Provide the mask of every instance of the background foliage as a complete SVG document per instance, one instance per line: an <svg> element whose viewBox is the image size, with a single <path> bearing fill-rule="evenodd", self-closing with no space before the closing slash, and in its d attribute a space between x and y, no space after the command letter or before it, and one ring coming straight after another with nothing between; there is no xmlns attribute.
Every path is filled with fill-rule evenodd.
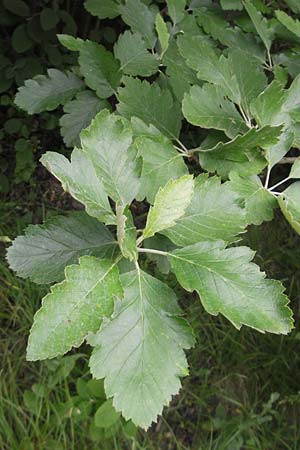
<svg viewBox="0 0 300 450"><path fill-rule="evenodd" d="M15 279L2 264L1 275L4 286L2 294L4 307L1 313L1 346L3 362L1 366L8 369L1 372L0 421L1 448L17 449L40 448L111 448L264 449L297 449L299 441L299 395L296 374L299 370L298 344L299 336L297 329L288 337L260 336L248 330L236 331L220 318L212 318L203 313L196 298L190 297L189 315L197 332L198 346L189 353L192 376L185 380L182 394L147 435L125 424L101 395L101 385L96 389L88 374L87 364L88 350L84 348L81 354L75 353L63 359L36 364L25 363L23 357L27 334L44 288ZM1 115L3 119L1 154L1 188L3 200L1 215L2 239L14 238L30 222L37 223L62 209L78 208L78 204L62 193L60 187L36 162L44 150L56 149L68 155L65 145L74 145L77 137L68 133L68 124L73 123L72 111L89 100L92 107L94 97L80 94L55 113L44 112L38 116L28 116L13 104L13 99L17 86L21 86L25 79L45 73L47 68L70 69L78 63L75 54L61 48L55 34L68 34L102 43L111 49L124 25L111 12L109 19L89 15L79 2L36 2L2 1L1 6L2 33L1 40ZM260 229L252 227L245 238L245 243L258 251L256 259L270 275L285 282L297 316L299 296L298 238L277 213L275 226L268 223ZM297 76L299 66L297 25L287 23L297 31L291 34L279 24L287 20L283 15L278 23L274 10L278 8L297 18L299 11L296 2L274 2L274 8L257 1L254 5L274 23L276 34L275 47L282 63L292 77ZM235 20L244 30L255 32L246 15L242 12ZM221 2L225 16L234 6L235 14L242 9L241 2L227 2ZM148 76L157 69L155 61L150 59L142 76ZM287 174L284 166L278 168L273 177L283 178ZM278 66L277 77L287 77L287 71ZM95 2L89 1L86 9L93 13ZM128 75L135 75L136 67L127 67ZM161 54L164 53L163 25L157 25L162 27ZM192 133L186 132L186 143L193 139ZM176 133L176 123L170 125L171 133ZM156 271L154 264L149 261L149 270ZM270 37L266 36L264 41L269 48ZM64 140L63 144L58 128L60 124ZM152 37L150 33L144 37L151 43ZM88 123L94 113L86 118ZM134 48L142 43L134 42Z"/></svg>

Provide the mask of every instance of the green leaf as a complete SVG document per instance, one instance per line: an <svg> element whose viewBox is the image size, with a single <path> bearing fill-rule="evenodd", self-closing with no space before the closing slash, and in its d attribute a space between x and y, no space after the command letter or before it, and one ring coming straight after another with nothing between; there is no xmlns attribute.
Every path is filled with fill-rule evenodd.
<svg viewBox="0 0 300 450"><path fill-rule="evenodd" d="M72 147L70 146L80 145L80 139L79 137L81 130L89 126L92 120L98 112L106 108L107 110L110 106L108 102L100 99L92 91L85 91L77 93L76 99L72 100L65 104L64 109L64 114L60 119L61 134L66 145Z"/></svg>
<svg viewBox="0 0 300 450"><path fill-rule="evenodd" d="M247 131L244 135L240 135L227 143L218 142L214 147L199 149L199 160L202 167L211 172L215 171L224 178L228 177L229 171L234 171L244 176L246 176L258 173L266 164L266 160L264 158L260 148L265 146L276 145L280 136L282 127L271 127L268 126L258 129L253 128Z"/></svg>
<svg viewBox="0 0 300 450"><path fill-rule="evenodd" d="M286 219L290 224L293 229L300 235L300 182L295 182L288 187L282 194L278 196L278 202L281 210Z"/></svg>
<svg viewBox="0 0 300 450"><path fill-rule="evenodd" d="M274 34L272 30L269 26L268 22L256 8L250 0L246 0L242 2L244 6L251 19L256 30L263 42L268 52L269 52L271 47L273 38L273 34Z"/></svg>
<svg viewBox="0 0 300 450"><path fill-rule="evenodd" d="M298 157L293 164L291 168L290 175L289 173L289 178L300 178L300 157Z"/></svg>
<svg viewBox="0 0 300 450"><path fill-rule="evenodd" d="M117 262L105 259L98 259L92 256L84 256L79 259L79 264L70 266L65 269L65 280L53 286L49 294L43 299L42 306L36 314L30 334L27 350L27 360L32 361L46 359L65 354L73 347L79 347L89 332L96 332L99 328L103 317L111 315L115 297L122 297L123 292L118 273Z"/></svg>
<svg viewBox="0 0 300 450"><path fill-rule="evenodd" d="M142 165L141 180L139 195L138 197L142 200L147 197L148 202L153 204L155 196L161 186L163 186L171 179L175 179L187 173L188 171L181 154L176 151L176 150L169 140L163 136L160 135L151 137L147 136L140 137L135 140L135 144L138 151L138 156L141 156L143 161Z"/></svg>
<svg viewBox="0 0 300 450"><path fill-rule="evenodd" d="M107 18L112 19L116 17L120 14L119 8L119 4L117 3L113 0L87 0L84 4L86 10L91 14L101 19L105 19Z"/></svg>
<svg viewBox="0 0 300 450"><path fill-rule="evenodd" d="M226 317L239 330L243 324L263 332L267 331L275 333L287 334L293 326L291 315L291 310L287 307L288 299L283 293L284 288L279 281L265 279L265 274L259 271L259 267L251 262L255 252L246 247L238 247L225 249L225 243L221 241L211 243L205 242L174 251L169 254L169 260L179 282L188 292L196 290L206 311L213 315L220 313Z"/></svg>
<svg viewBox="0 0 300 450"><path fill-rule="evenodd" d="M110 398L109 400L105 401L97 410L94 417L95 425L100 428L108 428L112 426L118 421L120 420L120 413L116 412L116 411L113 406L112 401Z"/></svg>
<svg viewBox="0 0 300 450"><path fill-rule="evenodd" d="M58 41L59 41L61 45L62 45L66 48L71 51L80 51L84 41L81 39L70 35L64 34L57 34Z"/></svg>
<svg viewBox="0 0 300 450"><path fill-rule="evenodd" d="M181 55L177 47L176 43L171 39L168 49L163 57L163 63L166 67L166 73L168 77L168 80L171 87L174 95L179 101L181 103L186 92L189 92L191 86L197 84L198 82L195 71L190 68L186 63L184 59Z"/></svg>
<svg viewBox="0 0 300 450"><path fill-rule="evenodd" d="M119 63L110 52L101 45L95 42L90 41L82 41L79 52L79 60L80 70L85 79L87 86L96 91L97 95L101 98L107 98L113 95L120 82L121 76L120 67Z"/></svg>
<svg viewBox="0 0 300 450"><path fill-rule="evenodd" d="M191 347L194 342L192 331L186 321L178 316L181 312L174 293L166 284L139 270L122 275L121 279L124 290L124 299L116 304L114 313L110 321L104 322L92 342L96 347L93 352L90 362L91 372L95 378L105 378L105 389L107 397L114 397L113 405L117 411L121 411L126 420L131 419L137 425L147 429L162 411L164 405L168 405L173 395L177 394L181 386L179 377L188 374L188 366L183 350Z"/></svg>
<svg viewBox="0 0 300 450"><path fill-rule="evenodd" d="M60 19L60 18L56 11L51 8L43 8L43 9L40 15L40 20L41 26L44 31L47 31L52 29L55 28Z"/></svg>
<svg viewBox="0 0 300 450"><path fill-rule="evenodd" d="M14 30L11 37L11 43L13 48L17 53L21 53L25 52L33 47L34 43L28 34L27 29L25 24L20 24L22 25L17 26Z"/></svg>
<svg viewBox="0 0 300 450"><path fill-rule="evenodd" d="M145 43L140 35L136 33L132 34L129 30L120 35L118 40L114 47L114 54L116 58L120 60L121 65L120 70L126 74L136 76L136 75L148 77L156 73L158 69L159 62L153 54L148 51Z"/></svg>
<svg viewBox="0 0 300 450"><path fill-rule="evenodd" d="M54 152L47 152L41 157L41 162L62 184L63 189L71 194L77 200L85 205L87 213L101 221L111 224L115 223L115 217L109 204L108 198L101 180L97 175L94 166L86 154L82 150L75 148L71 156L71 161L61 154Z"/></svg>
<svg viewBox="0 0 300 450"><path fill-rule="evenodd" d="M192 86L190 92L184 96L183 105L183 113L185 117L191 124L210 129L211 128L224 131L228 137L232 139L239 134L247 131L247 126L233 104L225 98L222 91L218 86L205 83L202 87L198 86Z"/></svg>
<svg viewBox="0 0 300 450"><path fill-rule="evenodd" d="M158 35L161 51L161 58L162 58L168 48L170 35L167 26L162 17L159 13L158 13L155 20L155 25L156 31Z"/></svg>
<svg viewBox="0 0 300 450"><path fill-rule="evenodd" d="M166 0L167 5L168 9L168 14L172 20L173 24L175 25L181 22L181 21L184 17L184 12L186 5L186 0Z"/></svg>
<svg viewBox="0 0 300 450"><path fill-rule="evenodd" d="M126 77L124 81L125 87L119 89L118 94L119 103L116 108L120 114L129 119L134 116L138 117L148 125L152 124L164 134L172 139L178 138L181 125L181 114L179 104L175 103L170 92L166 89L161 89L159 85L155 82L151 84L145 80L141 81L137 79Z"/></svg>
<svg viewBox="0 0 300 450"><path fill-rule="evenodd" d="M288 130L285 130L281 135L277 143L278 144L266 146L265 148L265 152L266 158L269 164L268 164L270 169L271 168L280 161L289 150L293 144L294 136L293 132Z"/></svg>
<svg viewBox="0 0 300 450"><path fill-rule="evenodd" d="M132 261L138 259L137 254L136 240L137 236L136 229L134 225L133 218L130 210L128 206L129 205L123 206L116 205L117 227L117 233L118 243L120 247L123 256L128 259Z"/></svg>
<svg viewBox="0 0 300 450"><path fill-rule="evenodd" d="M106 227L96 220L82 212L78 212L66 217L62 216L53 217L49 219L42 225L30 225L26 230L24 236L17 237L7 252L7 259L11 269L15 271L17 275L23 278L29 278L36 283L42 284L62 280L65 267L71 264L77 263L79 257L85 255L92 255L100 257L112 257L117 251L117 244L113 237Z"/></svg>
<svg viewBox="0 0 300 450"><path fill-rule="evenodd" d="M195 186L192 199L184 214L177 220L175 225L161 232L178 246L184 246L203 241L213 241L221 239L228 242L233 242L238 234L244 232L246 224L245 213L238 205L238 197L233 191L229 183L221 184L221 180L217 177L207 178L207 175L199 175L195 181Z"/></svg>
<svg viewBox="0 0 300 450"><path fill-rule="evenodd" d="M268 125L277 126L283 124L285 131L292 132L295 134L293 144L298 147L299 144L296 137L297 131L296 123L300 121L300 74L293 81L288 89L283 89L282 85L276 81L273 81L251 104L251 110L253 115L260 126Z"/></svg>
<svg viewBox="0 0 300 450"><path fill-rule="evenodd" d="M16 105L30 114L34 114L46 111L50 111L56 109L59 105L64 104L72 98L78 91L82 90L84 86L81 80L76 75L71 72L64 73L56 69L48 69L48 75L38 75L32 79L25 81L25 86L19 88L15 100Z"/></svg>
<svg viewBox="0 0 300 450"><path fill-rule="evenodd" d="M243 8L242 1L240 0L221 0L221 5L222 9L226 11L229 10L237 10L241 11Z"/></svg>
<svg viewBox="0 0 300 450"><path fill-rule="evenodd" d="M144 39L148 48L154 48L155 43L157 39L154 31L155 15L153 11L149 8L140 0L126 0L125 5L120 5L119 9L121 13L123 21L130 26L132 31L135 33L139 33Z"/></svg>
<svg viewBox="0 0 300 450"><path fill-rule="evenodd" d="M30 16L30 10L26 2L22 0L3 0L3 5L5 9L6 9L13 14L14 14L21 17L26 17Z"/></svg>
<svg viewBox="0 0 300 450"><path fill-rule="evenodd" d="M89 127L81 132L81 138L82 148L92 162L96 173L98 177L102 182L107 193L113 200L122 204L130 204L138 192L140 183L138 175L138 164L135 156L135 152L130 149L132 142L132 132L123 119L113 114L106 110L102 110L94 119Z"/></svg>
<svg viewBox="0 0 300 450"><path fill-rule="evenodd" d="M275 13L277 18L282 24L286 28L293 33L298 37L300 37L300 22L299 20L295 20L290 16L283 11L277 10Z"/></svg>
<svg viewBox="0 0 300 450"><path fill-rule="evenodd" d="M263 186L259 177L255 176L248 178L242 177L233 171L230 175L230 188L239 195L239 199L246 211L247 219L248 224L260 225L265 221L269 221L273 219L274 213L274 209L277 205L276 198Z"/></svg>
<svg viewBox="0 0 300 450"><path fill-rule="evenodd" d="M174 225L178 219L184 215L186 209L191 201L194 188L194 181L192 175L185 175L175 180L170 179L166 185L157 192L154 202L154 205L150 207L145 228L143 234L143 238L148 238L161 231Z"/></svg>
<svg viewBox="0 0 300 450"><path fill-rule="evenodd" d="M215 84L221 88L224 93L234 102L244 109L245 113L249 115L250 109L250 102L265 89L267 82L261 63L258 59L239 49L230 48L227 59L224 55L219 56L219 51L212 46L212 43L205 38L196 36L183 35L178 38L178 43L180 51L189 66L198 72L197 75L199 79Z"/></svg>

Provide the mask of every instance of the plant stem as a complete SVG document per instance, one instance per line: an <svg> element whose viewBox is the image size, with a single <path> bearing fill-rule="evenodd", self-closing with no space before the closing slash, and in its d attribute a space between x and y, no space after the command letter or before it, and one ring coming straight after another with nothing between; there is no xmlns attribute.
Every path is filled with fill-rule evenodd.
<svg viewBox="0 0 300 450"><path fill-rule="evenodd" d="M187 153L188 155L189 151L180 140L176 138L175 140L177 143L181 148L186 155Z"/></svg>
<svg viewBox="0 0 300 450"><path fill-rule="evenodd" d="M264 188L265 187L267 189L268 189L269 179L270 179L271 169L273 169L269 166L268 165L267 172L265 182Z"/></svg>
<svg viewBox="0 0 300 450"><path fill-rule="evenodd" d="M286 178L282 180L273 186L268 189L270 191L272 191L276 188L284 183L290 179L291 178L287 177Z"/></svg>
<svg viewBox="0 0 300 450"><path fill-rule="evenodd" d="M143 248L139 248L137 249L139 253L149 253L156 254L164 256L166 256L170 253L162 251L153 249Z"/></svg>

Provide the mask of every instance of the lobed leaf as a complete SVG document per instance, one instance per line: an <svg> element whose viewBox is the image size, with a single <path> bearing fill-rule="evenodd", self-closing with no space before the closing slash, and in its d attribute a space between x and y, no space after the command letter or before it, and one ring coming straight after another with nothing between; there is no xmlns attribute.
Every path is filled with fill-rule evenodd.
<svg viewBox="0 0 300 450"><path fill-rule="evenodd" d="M65 354L73 347L79 347L89 332L96 332L99 328L103 317L111 315L115 297L122 297L123 292L116 266L117 262L105 259L98 259L92 256L84 256L79 259L79 264L66 267L65 273L66 280L53 286L50 293L43 299L42 306L35 315L29 338L27 350L27 360L32 361L46 359Z"/></svg>
<svg viewBox="0 0 300 450"><path fill-rule="evenodd" d="M221 180L217 177L209 178L205 175L200 175L195 180L195 185L192 199L185 211L184 215L177 219L175 225L161 232L178 246L184 246L193 244L203 241L213 241L221 239L228 242L233 242L238 234L243 233L246 225L245 212L237 205L238 196L232 191L230 183L221 184Z"/></svg>
<svg viewBox="0 0 300 450"><path fill-rule="evenodd" d="M80 256L87 255L93 255L101 258L110 257L117 253L117 244L113 237L106 227L96 220L82 212L78 212L66 217L60 216L53 217L49 219L42 225L31 225L25 230L25 235L17 237L7 251L7 258L10 268L16 272L18 276L25 278L29 278L36 283L40 284L53 282L62 280L65 267L71 264L77 263Z"/></svg>
<svg viewBox="0 0 300 450"><path fill-rule="evenodd" d="M103 183L98 176L92 163L85 153L80 149L75 148L71 156L71 161L59 153L53 152L47 152L41 157L41 162L62 184L63 189L71 194L77 200L85 205L88 214L106 223L115 223L115 217L110 206L107 195L104 189Z"/></svg>
<svg viewBox="0 0 300 450"><path fill-rule="evenodd" d="M138 270L120 276L124 290L124 297L122 301L115 304L115 310L111 320L104 322L95 337L89 340L95 347L90 360L90 368L94 378L105 378L105 391L108 398L113 397L113 405L117 411L121 411L126 420L130 419L137 425L147 429L162 411L164 405L168 405L173 395L177 394L181 386L180 377L188 374L188 366L183 350L191 347L194 343L193 333L186 321L178 316L180 312L174 292L165 284L142 271Z"/></svg>
<svg viewBox="0 0 300 450"><path fill-rule="evenodd" d="M130 147L132 143L132 131L122 118L103 110L93 120L89 128L82 131L81 136L81 142L83 151L91 161L98 178L102 181L106 193L115 201L123 205L130 204L135 197L139 189L140 183L138 175L138 163L135 157L135 154Z"/></svg>
<svg viewBox="0 0 300 450"><path fill-rule="evenodd" d="M250 262L254 254L248 247L225 248L225 243L221 241L214 242L204 242L173 251L169 255L169 260L179 282L187 291L191 292L195 290L199 295L204 308L212 315L222 314L239 330L243 324L263 332L267 331L278 334L287 334L293 326L291 310L287 307L288 299L283 293L284 288L280 282L266 279L264 273L260 272L258 266Z"/></svg>
<svg viewBox="0 0 300 450"><path fill-rule="evenodd" d="M181 126L181 112L178 104L174 102L170 91L166 89L161 89L157 82L149 83L145 80L141 81L137 79L127 77L124 79L125 87L119 89L118 94L118 98L117 111L123 116L129 119L134 116L138 117L148 125L152 124L159 130L168 137L172 139L178 138L179 133Z"/></svg>
<svg viewBox="0 0 300 450"><path fill-rule="evenodd" d="M82 82L76 75L71 72L64 73L56 69L48 69L47 75L36 75L33 79L25 81L25 85L19 88L15 98L16 105L30 114L36 114L45 111L50 111L56 109L59 105L64 104L68 101L78 92L83 89L84 86Z"/></svg>

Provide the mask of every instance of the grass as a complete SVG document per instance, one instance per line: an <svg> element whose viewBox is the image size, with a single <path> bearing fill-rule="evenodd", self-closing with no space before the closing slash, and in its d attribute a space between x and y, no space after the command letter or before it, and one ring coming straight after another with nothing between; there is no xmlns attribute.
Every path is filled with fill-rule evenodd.
<svg viewBox="0 0 300 450"><path fill-rule="evenodd" d="M15 277L8 269L5 263L0 264L1 291L0 334L1 371L0 376L0 450L91 450L95 449L112 450L176 450L298 450L300 445L300 399L299 388L300 362L298 321L300 292L299 239L278 214L275 221L258 228L252 227L244 238L246 244L257 251L256 260L269 275L283 281L292 300L292 306L297 319L295 330L288 336L264 335L250 329L235 330L224 318L209 316L200 305L196 296L184 297L181 301L191 319L197 338L197 346L188 354L192 373L183 382L183 389L158 421L147 433L139 432L131 438L120 422L112 436L105 435L94 427L94 414L100 403L96 397L85 397L82 388L89 379L87 364L89 350L85 348L73 352L67 357L39 363L30 363L25 361L26 342L34 314L46 289ZM33 217L28 212L11 205L2 211L2 225L1 234L10 236L19 232ZM35 211L36 218L43 216L45 208L42 204ZM10 228L12 223L16 224L14 229Z"/></svg>

